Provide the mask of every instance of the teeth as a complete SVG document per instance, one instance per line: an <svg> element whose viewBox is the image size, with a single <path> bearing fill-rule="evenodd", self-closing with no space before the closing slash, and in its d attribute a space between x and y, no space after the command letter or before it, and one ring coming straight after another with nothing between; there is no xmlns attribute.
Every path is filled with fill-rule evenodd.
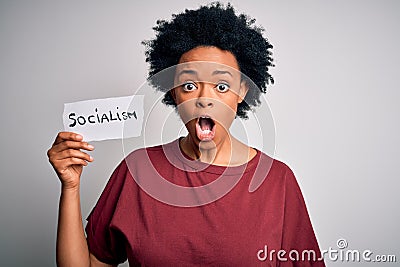
<svg viewBox="0 0 400 267"><path fill-rule="evenodd" d="M200 116L201 119L211 119L211 117L207 116Z"/></svg>

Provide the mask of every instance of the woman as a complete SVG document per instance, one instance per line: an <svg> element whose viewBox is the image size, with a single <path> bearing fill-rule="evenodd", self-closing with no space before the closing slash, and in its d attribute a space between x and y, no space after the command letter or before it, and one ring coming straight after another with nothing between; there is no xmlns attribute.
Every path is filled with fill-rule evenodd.
<svg viewBox="0 0 400 267"><path fill-rule="evenodd" d="M150 78L166 69L173 70L173 75L166 75L161 79L151 79L151 83L158 89L165 92L164 103L175 106L188 131L188 135L165 145L136 150L126 157L115 170L95 207L89 217L85 236L80 209L79 190L81 169L94 159L81 150L93 151L93 146L83 141L83 137L74 133L60 132L48 153L49 159L60 179L62 186L60 202L57 242L57 262L59 266L114 266L128 259L131 266L324 266L323 261L317 259L320 255L317 243L300 190L292 172L286 165L239 141L230 134L229 129L236 116L247 118L246 111L259 104L260 93L266 91L266 84L273 81L267 70L273 65L270 51L272 47L262 35L262 30L254 25L254 21L243 15L236 15L233 7L216 3L175 15L171 21L158 21L156 38L147 43L146 61L150 63Z"/></svg>

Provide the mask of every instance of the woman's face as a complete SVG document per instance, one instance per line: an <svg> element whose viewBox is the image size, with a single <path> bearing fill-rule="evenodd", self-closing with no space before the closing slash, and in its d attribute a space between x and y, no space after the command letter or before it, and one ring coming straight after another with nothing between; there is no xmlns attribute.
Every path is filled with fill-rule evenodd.
<svg viewBox="0 0 400 267"><path fill-rule="evenodd" d="M242 81L237 60L231 52L222 50L215 47L196 47L182 55L176 70L174 80L174 88L171 92L178 107L178 111L191 137L196 143L203 142L210 142L219 143L224 140L229 133L229 129L236 115L237 106L243 99L248 89L246 83Z"/></svg>

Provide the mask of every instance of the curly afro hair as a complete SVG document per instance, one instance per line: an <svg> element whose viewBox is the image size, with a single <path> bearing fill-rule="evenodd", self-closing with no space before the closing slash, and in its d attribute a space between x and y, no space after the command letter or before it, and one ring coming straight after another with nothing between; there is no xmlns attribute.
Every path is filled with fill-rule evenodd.
<svg viewBox="0 0 400 267"><path fill-rule="evenodd" d="M264 28L255 25L255 19L250 18L244 14L236 15L234 8L229 4L225 7L221 3L217 2L206 6L202 6L196 10L190 10L186 9L185 12L178 14L172 14L172 21L160 20L157 21L157 26L153 27L157 37L151 40L141 42L146 46L146 62L150 63L149 74L150 78L161 71L174 66L178 64L182 54L194 48L201 46L211 46L231 52L235 56L239 66L240 70L243 74L242 79L248 79L249 90L244 100L238 105L237 112L237 116L244 118L248 118L247 111L261 103L260 98L260 92L266 93L267 84L273 84L273 78L268 72L269 67L273 67L270 49L273 47L263 35ZM163 103L177 107L169 90L171 85L161 84L157 79L150 82L159 90L165 92Z"/></svg>

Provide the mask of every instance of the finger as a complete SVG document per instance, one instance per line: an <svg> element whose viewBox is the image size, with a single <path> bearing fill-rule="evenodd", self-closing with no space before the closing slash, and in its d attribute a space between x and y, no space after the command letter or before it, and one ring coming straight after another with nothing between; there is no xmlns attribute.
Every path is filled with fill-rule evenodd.
<svg viewBox="0 0 400 267"><path fill-rule="evenodd" d="M82 159L78 158L66 158L68 159L63 159L58 161L55 167L55 168L57 171L57 172L61 173L68 169L71 166L76 165L87 166L88 164L88 162Z"/></svg>
<svg viewBox="0 0 400 267"><path fill-rule="evenodd" d="M58 155L54 157L54 160L60 160L70 158L77 158L85 160L89 162L91 162L95 159L88 154L79 150L73 149L66 149L68 150L64 150L61 152L56 154Z"/></svg>
<svg viewBox="0 0 400 267"><path fill-rule="evenodd" d="M64 141L60 143L56 145L55 145L51 148L52 152L58 153L64 150L70 149L74 149L78 150L81 149L90 151L94 150L94 146L86 142L68 141Z"/></svg>
<svg viewBox="0 0 400 267"><path fill-rule="evenodd" d="M76 141L81 141L83 140L83 136L79 134L72 132L59 132L53 144L54 145L58 144L59 143L67 140Z"/></svg>
<svg viewBox="0 0 400 267"><path fill-rule="evenodd" d="M75 150L80 151L81 149L90 151L95 150L93 146L85 142L63 141L65 142L59 143L59 144L52 147L47 151L47 155L51 163L51 161L61 158L60 157L60 153L67 150Z"/></svg>

